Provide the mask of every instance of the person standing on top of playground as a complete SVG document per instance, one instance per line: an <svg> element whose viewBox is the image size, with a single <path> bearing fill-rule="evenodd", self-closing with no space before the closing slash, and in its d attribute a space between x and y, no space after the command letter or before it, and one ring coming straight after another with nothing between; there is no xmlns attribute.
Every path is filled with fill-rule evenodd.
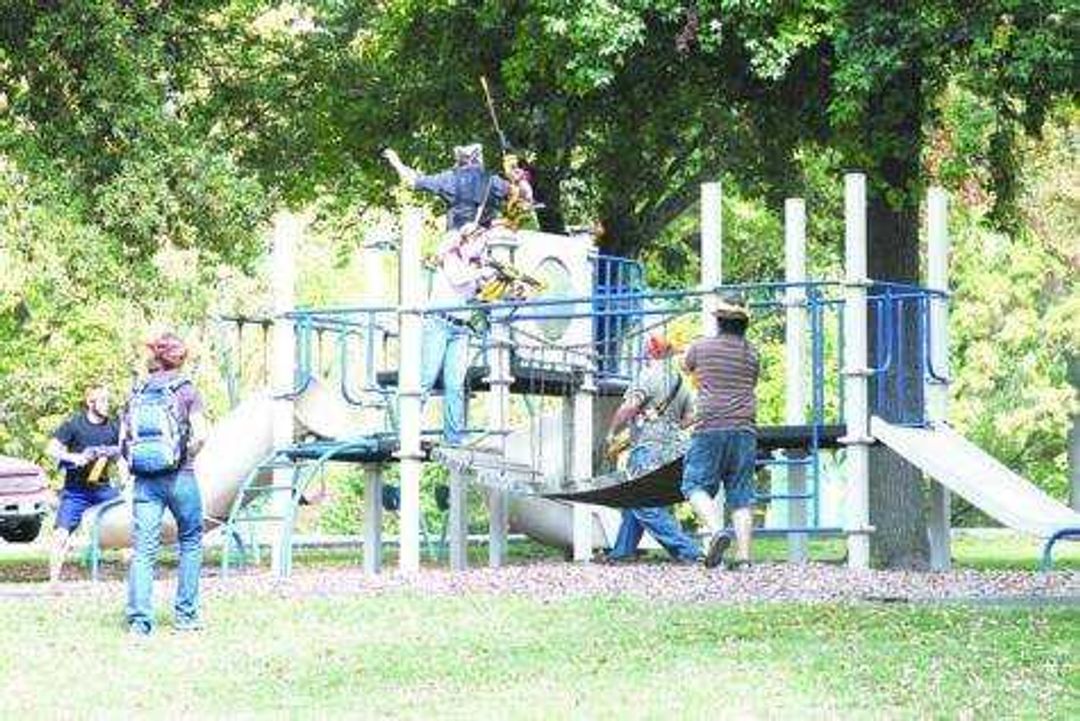
<svg viewBox="0 0 1080 721"><path fill-rule="evenodd" d="M417 190L436 194L448 204L447 231L435 254L436 267L429 296L430 305L448 307L463 306L473 299L480 285L488 275L483 263L487 250L483 229L488 228L495 212L509 195L509 183L484 169L482 146L477 144L454 147L455 167L434 175L425 175L405 165L393 149L386 149L383 155L394 168L402 181ZM465 379L468 367L469 323L471 311L462 310L425 314L421 355L421 393L427 398L441 371L444 391L443 416L443 438L448 445L459 445L464 441L465 421Z"/></svg>
<svg viewBox="0 0 1080 721"><path fill-rule="evenodd" d="M152 590L164 511L167 507L177 522L179 553L177 593L174 608L174 628L181 632L201 629L199 584L202 560L202 502L193 467L194 459L205 441L207 428L201 395L189 379L181 373L188 352L182 340L173 333L163 333L149 343L148 376L137 386L128 402L122 429L125 454L134 479L132 540L134 552L129 571L126 617L130 633L148 635L153 628Z"/></svg>
<svg viewBox="0 0 1080 721"><path fill-rule="evenodd" d="M696 378L698 385L697 414L689 448L685 456L681 488L683 495L691 504L698 519L711 534L705 555L705 566L711 568L720 565L731 540L724 530L715 497L721 485L724 489L726 505L731 508L737 548L733 569L749 568L752 525L751 505L754 497L753 485L757 447L756 424L756 386L761 372L758 353L745 337L750 318L745 299L741 293L728 292L721 295L715 308L718 336L696 340L688 349L684 358L684 368Z"/></svg>
<svg viewBox="0 0 1080 721"><path fill-rule="evenodd" d="M44 450L66 473L55 522L49 569L50 583L55 584L59 581L64 559L70 547L71 535L77 528L85 512L90 508L118 497L120 492L111 484L110 461L119 456L119 422L109 418L110 402L108 389L98 384L85 389L84 408L64 421L55 432Z"/></svg>
<svg viewBox="0 0 1080 721"><path fill-rule="evenodd" d="M607 438L610 452L619 446L618 437L624 427L628 427L630 447L626 471L631 478L643 475L673 459L683 430L693 420L693 395L687 382L673 365L674 348L668 340L659 334L648 337L645 350L647 365L625 394L622 403L613 416ZM615 543L610 552L601 559L610 563L635 557L643 531L647 530L677 562L698 562L702 557L700 546L680 525L668 509L663 507L637 507L622 509L622 520Z"/></svg>

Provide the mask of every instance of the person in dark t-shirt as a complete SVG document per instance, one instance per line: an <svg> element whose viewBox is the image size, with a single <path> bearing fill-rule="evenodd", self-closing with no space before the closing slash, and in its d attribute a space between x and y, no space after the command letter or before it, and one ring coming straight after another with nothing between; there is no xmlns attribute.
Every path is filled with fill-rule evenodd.
<svg viewBox="0 0 1080 721"><path fill-rule="evenodd" d="M118 497L118 492L111 482L111 472L116 465L110 462L119 456L119 429L117 420L109 418L109 391L103 386L92 386L86 390L84 397L85 408L72 415L61 424L47 444L45 451L66 473L56 517L53 544L50 556L49 574L51 584L59 581L64 559L70 546L72 535L88 508Z"/></svg>
<svg viewBox="0 0 1080 721"><path fill-rule="evenodd" d="M488 227L496 211L510 195L510 186L506 180L484 169L482 145L475 143L454 148L454 167L433 175L424 174L404 164L393 149L384 150L383 156L394 168L401 180L417 190L437 195L447 204L447 230L452 231L460 230L469 223L475 223L483 227Z"/></svg>

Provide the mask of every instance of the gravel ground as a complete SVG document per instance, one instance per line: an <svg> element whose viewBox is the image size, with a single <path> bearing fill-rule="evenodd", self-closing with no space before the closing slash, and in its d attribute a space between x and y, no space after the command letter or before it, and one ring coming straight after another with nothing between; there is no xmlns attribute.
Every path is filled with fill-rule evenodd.
<svg viewBox="0 0 1080 721"><path fill-rule="evenodd" d="M383 594L391 591L439 596L467 594L519 596L544 602L576 597L630 597L650 601L704 603L804 602L981 602L1026 603L1056 602L1080 604L1080 571L1059 571L1046 574L1023 571L984 571L960 570L941 574L888 571L854 571L834 564L760 564L745 572L709 571L701 567L646 562L614 566L537 561L498 569L478 568L457 574L444 569L426 569L413 577L391 570L369 579L359 569L336 567L300 567L288 581L278 581L266 571L246 571L222 579L213 571L204 578L204 593L208 598L263 594L292 598ZM119 599L123 594L123 582L114 580L97 583L69 582L54 591L42 583L0 584L0 599L60 594ZM174 581L170 574L156 586L159 592L171 594Z"/></svg>

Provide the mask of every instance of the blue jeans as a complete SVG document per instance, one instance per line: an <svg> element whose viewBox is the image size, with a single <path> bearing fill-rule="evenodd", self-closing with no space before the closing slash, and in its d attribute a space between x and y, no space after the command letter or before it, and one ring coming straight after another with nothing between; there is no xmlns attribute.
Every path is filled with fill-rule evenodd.
<svg viewBox="0 0 1080 721"><path fill-rule="evenodd" d="M463 441L465 428L465 379L468 367L470 333L468 328L441 317L430 316L425 318L421 351L421 392L425 400L433 388L441 370L443 382L443 437L447 444L458 445Z"/></svg>
<svg viewBox="0 0 1080 721"><path fill-rule="evenodd" d="M135 478L133 500L133 538L134 554L129 571L126 617L130 626L148 633L153 627L152 589L157 559L161 544L160 535L164 510L168 508L177 521L179 552L178 585L174 610L176 622L181 623L197 621L199 614L199 583L202 560L202 504L199 489L193 472L186 470L173 474L151 478Z"/></svg>
<svg viewBox="0 0 1080 721"><path fill-rule="evenodd" d="M648 531L672 557L681 560L695 560L701 556L701 550L696 541L683 530L678 522L666 508L660 507L625 508L622 512L622 520L615 543L610 553L610 558L620 558L633 556L639 544L644 530Z"/></svg>
<svg viewBox="0 0 1080 721"><path fill-rule="evenodd" d="M90 508L118 497L119 493L115 488L106 485L101 487L63 488L56 516L55 527L72 532L77 528L85 512Z"/></svg>
<svg viewBox="0 0 1080 721"><path fill-rule="evenodd" d="M688 498L696 490L703 490L715 497L722 482L725 492L725 505L734 509L750 507L754 499L753 479L756 462L757 440L754 430L714 429L695 432L691 438L690 446L685 456L681 488L684 497Z"/></svg>

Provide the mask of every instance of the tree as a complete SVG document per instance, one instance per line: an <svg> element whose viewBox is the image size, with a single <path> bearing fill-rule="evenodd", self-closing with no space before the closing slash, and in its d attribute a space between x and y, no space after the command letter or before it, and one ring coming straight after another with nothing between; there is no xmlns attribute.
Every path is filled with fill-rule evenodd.
<svg viewBox="0 0 1080 721"><path fill-rule="evenodd" d="M923 186L922 163L939 96L948 82L960 79L1000 110L989 157L997 221L1007 227L1015 215L1015 144L1020 132L1040 129L1051 99L1076 88L1076 9L1059 2L1004 0L968 5L944 2L909 4L823 0L806 3L756 3L722 0L580 3L561 0L468 3L401 0L368 7L314 2L316 33L282 43L280 59L235 84L255 102L284 83L293 89L292 114L266 112L245 158L294 157L298 147L265 140L269 128L323 158L327 138L341 139L333 153L351 156L349 167L334 171L352 187L321 173L335 164L314 158L299 166L308 177L291 187L328 187L348 202L385 198L389 173L378 167L377 148L393 143L425 168L443 164L447 147L467 137L492 136L476 84L480 74L492 79L509 137L538 153L537 191L547 206L541 222L548 228L600 218L605 226L604 248L634 254L694 205L700 180L725 175L753 194L775 199L799 186L798 153L826 146L837 151L842 163L870 174L870 273L880 281L917 282L919 200ZM874 457L874 549L880 563L892 566L923 566L927 556L919 474L884 451ZM921 380L910 363L882 381L909 389L874 411L890 418L912 418L922 409Z"/></svg>
<svg viewBox="0 0 1080 721"><path fill-rule="evenodd" d="M230 148L189 113L184 101L197 94L197 79L207 70L202 53L222 31L222 18L213 15L228 3L202 1L174 4L93 0L34 2L18 0L0 6L0 267L0 445L8 452L35 457L60 417L74 407L87 382L104 382L121 392L128 389L141 335L153 323L188 330L202 325L219 263L250 267L260 250L258 227L268 207L262 186L238 164Z"/></svg>

